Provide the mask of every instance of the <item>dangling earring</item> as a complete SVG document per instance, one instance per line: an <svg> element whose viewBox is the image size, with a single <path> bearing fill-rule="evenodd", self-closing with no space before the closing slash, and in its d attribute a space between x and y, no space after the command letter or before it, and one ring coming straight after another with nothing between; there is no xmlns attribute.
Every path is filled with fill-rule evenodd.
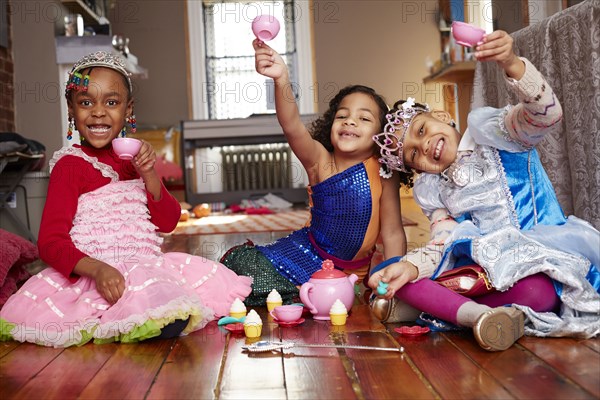
<svg viewBox="0 0 600 400"><path fill-rule="evenodd" d="M132 114L131 116L127 118L127 122L130 124L132 133L135 134L137 130L136 125L136 119L135 115Z"/></svg>
<svg viewBox="0 0 600 400"><path fill-rule="evenodd" d="M123 127L121 131L121 137L125 137L127 132L126 128L126 124L130 124L131 128L131 133L135 134L137 130L136 125L136 119L135 115L131 115L131 116L125 118L125 123L126 123Z"/></svg>
<svg viewBox="0 0 600 400"><path fill-rule="evenodd" d="M73 119L70 115L68 118L68 124L67 139L70 140L72 139L72 136L74 125Z"/></svg>

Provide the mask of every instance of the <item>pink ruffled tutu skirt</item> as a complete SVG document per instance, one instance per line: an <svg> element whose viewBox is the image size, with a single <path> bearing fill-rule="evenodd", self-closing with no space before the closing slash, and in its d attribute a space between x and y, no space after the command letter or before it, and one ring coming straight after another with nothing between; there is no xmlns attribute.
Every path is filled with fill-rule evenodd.
<svg viewBox="0 0 600 400"><path fill-rule="evenodd" d="M149 221L144 187L141 179L113 183L81 196L71 235L76 246L91 257L104 261L121 272L125 279L126 289L123 296L112 306L97 292L94 279L81 277L74 283L50 267L30 278L6 303L0 312L0 338L31 342L48 346L61 347L80 345L92 340L98 343L117 341L134 342L160 335L161 328L178 319L189 321L183 333L199 330L216 317L227 315L231 304L237 297L244 299L251 291L251 278L238 275L220 263L186 253L161 253L160 246L162 239L155 232L156 227Z"/></svg>

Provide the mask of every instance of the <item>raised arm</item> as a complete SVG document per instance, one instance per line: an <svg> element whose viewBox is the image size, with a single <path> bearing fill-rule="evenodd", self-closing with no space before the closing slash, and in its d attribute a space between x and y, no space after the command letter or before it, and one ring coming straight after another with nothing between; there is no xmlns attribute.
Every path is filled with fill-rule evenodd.
<svg viewBox="0 0 600 400"><path fill-rule="evenodd" d="M505 116L505 126L511 138L521 143L527 147L532 147L539 143L543 138L562 118L562 108L552 89L541 74L527 59L517 57L513 51L513 41L511 36L502 31L495 31L484 38L483 44L478 46L475 55L479 61L496 61L505 73L505 81L513 92L517 94L520 103L511 109Z"/></svg>
<svg viewBox="0 0 600 400"><path fill-rule="evenodd" d="M307 170L319 162L320 158L326 150L320 143L314 140L301 120L289 76L288 70L281 56L266 44L258 39L253 40L253 46L255 50L255 66L257 72L274 80L276 115L288 142L292 150Z"/></svg>

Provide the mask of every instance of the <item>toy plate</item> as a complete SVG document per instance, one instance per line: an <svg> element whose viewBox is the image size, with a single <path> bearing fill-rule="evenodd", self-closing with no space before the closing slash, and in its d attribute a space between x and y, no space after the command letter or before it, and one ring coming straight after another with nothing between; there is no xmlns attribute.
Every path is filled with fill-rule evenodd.
<svg viewBox="0 0 600 400"><path fill-rule="evenodd" d="M224 328L233 333L243 333L244 331L244 327L243 323L234 323L232 324L228 324L224 326Z"/></svg>
<svg viewBox="0 0 600 400"><path fill-rule="evenodd" d="M303 323L305 320L304 318L300 318L300 319L290 322L281 321L277 319L273 319L274 322L283 327L294 327Z"/></svg>
<svg viewBox="0 0 600 400"><path fill-rule="evenodd" d="M404 326L397 328L393 330L400 334L406 336L418 336L423 335L429 332L430 332L430 328L416 325L417 326Z"/></svg>

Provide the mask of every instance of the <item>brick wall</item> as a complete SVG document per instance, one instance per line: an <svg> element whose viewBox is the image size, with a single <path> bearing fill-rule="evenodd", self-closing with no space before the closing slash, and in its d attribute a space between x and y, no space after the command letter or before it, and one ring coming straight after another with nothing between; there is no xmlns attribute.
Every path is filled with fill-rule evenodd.
<svg viewBox="0 0 600 400"><path fill-rule="evenodd" d="M8 48L0 46L0 132L15 132L15 114L14 91L14 75L12 51L12 42L10 14L7 9L6 13L8 33ZM8 2L0 2L8 8Z"/></svg>

